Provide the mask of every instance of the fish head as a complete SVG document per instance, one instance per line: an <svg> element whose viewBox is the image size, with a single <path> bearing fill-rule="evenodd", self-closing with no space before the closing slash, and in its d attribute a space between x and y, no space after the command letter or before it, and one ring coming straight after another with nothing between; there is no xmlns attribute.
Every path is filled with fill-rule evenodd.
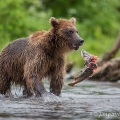
<svg viewBox="0 0 120 120"><path fill-rule="evenodd" d="M92 55L84 50L81 50L81 55L83 59L87 62L88 62L92 59L91 58Z"/></svg>

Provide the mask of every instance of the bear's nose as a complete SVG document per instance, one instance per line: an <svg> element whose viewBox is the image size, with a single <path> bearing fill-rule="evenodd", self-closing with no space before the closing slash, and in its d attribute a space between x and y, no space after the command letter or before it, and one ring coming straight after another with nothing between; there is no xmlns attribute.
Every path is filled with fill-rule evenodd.
<svg viewBox="0 0 120 120"><path fill-rule="evenodd" d="M79 40L79 45L81 45L85 42L84 41L81 37Z"/></svg>
<svg viewBox="0 0 120 120"><path fill-rule="evenodd" d="M83 38L81 41L80 39L80 43L83 44L84 42Z"/></svg>

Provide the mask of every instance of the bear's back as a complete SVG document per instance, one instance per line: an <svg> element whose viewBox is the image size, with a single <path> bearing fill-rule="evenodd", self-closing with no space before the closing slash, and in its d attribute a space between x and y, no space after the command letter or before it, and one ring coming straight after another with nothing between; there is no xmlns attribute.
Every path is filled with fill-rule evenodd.
<svg viewBox="0 0 120 120"><path fill-rule="evenodd" d="M1 53L1 55L4 54L9 55L7 56L17 55L21 54L25 49L28 45L28 42L29 38L21 38L19 39L18 39L12 42L5 47Z"/></svg>
<svg viewBox="0 0 120 120"><path fill-rule="evenodd" d="M24 64L25 64L26 54L25 56L25 51L28 45L28 42L29 38L22 38L18 39L12 42L5 47L0 54L0 72L1 70L4 71L2 70L7 71L11 71L16 69L16 71L20 71L21 67L22 69Z"/></svg>

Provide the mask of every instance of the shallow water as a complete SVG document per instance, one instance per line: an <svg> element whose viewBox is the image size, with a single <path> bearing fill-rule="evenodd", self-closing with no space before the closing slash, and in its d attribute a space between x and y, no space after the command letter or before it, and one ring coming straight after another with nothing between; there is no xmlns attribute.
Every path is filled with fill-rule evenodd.
<svg viewBox="0 0 120 120"><path fill-rule="evenodd" d="M45 120L49 119L68 120L97 120L104 120L106 119L111 120L115 120L120 119L120 83L95 82L86 80L78 84L74 87L72 88L66 85L66 84L71 81L66 81L62 91L62 93L60 97L54 96L55 95L49 93L45 94L42 98L31 98L29 99L21 98L22 94L22 89L18 87L12 87L12 94L14 95L7 98L2 95L0 95L0 120ZM45 86L48 91L49 87L49 86L47 81L45 81Z"/></svg>

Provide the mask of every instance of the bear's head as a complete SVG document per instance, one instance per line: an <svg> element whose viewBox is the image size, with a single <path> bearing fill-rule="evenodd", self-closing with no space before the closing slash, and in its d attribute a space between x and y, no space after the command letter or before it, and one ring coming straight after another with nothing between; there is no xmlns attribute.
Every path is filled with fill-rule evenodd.
<svg viewBox="0 0 120 120"><path fill-rule="evenodd" d="M50 22L52 26L52 28L56 37L58 41L56 41L60 43L62 47L65 47L70 50L78 50L79 48L79 46L83 45L84 41L78 34L78 31L75 26L76 19L74 18L68 19L70 20L62 19L57 20L56 18L52 17L50 18Z"/></svg>

